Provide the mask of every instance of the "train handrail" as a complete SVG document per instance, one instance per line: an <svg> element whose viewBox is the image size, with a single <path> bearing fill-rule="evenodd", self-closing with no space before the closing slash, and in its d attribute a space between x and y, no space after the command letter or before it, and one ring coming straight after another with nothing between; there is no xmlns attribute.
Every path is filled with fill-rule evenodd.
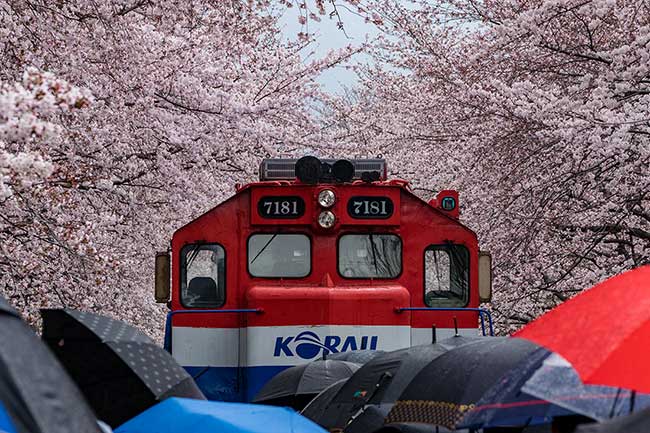
<svg viewBox="0 0 650 433"><path fill-rule="evenodd" d="M253 308L251 309L213 309L191 310L174 310L168 312L165 326L164 349L170 353L172 352L172 336L171 338L173 317L177 314L187 314L210 313L253 313L260 314L265 311L261 308Z"/></svg>
<svg viewBox="0 0 650 433"><path fill-rule="evenodd" d="M489 328L490 336L494 336L493 324L492 317L490 311L482 308L462 308L458 307L454 308L450 307L446 308L440 307L398 307L394 309L398 313L405 311L473 311L478 312L480 320L482 332L483 336L486 336L485 324L483 314L487 317Z"/></svg>

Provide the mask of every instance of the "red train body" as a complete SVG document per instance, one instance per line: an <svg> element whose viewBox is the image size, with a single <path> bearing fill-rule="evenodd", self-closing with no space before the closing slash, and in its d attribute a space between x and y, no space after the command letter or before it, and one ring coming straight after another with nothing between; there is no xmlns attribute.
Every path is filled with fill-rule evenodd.
<svg viewBox="0 0 650 433"><path fill-rule="evenodd" d="M458 221L458 193L444 190L428 203L413 195L405 181L383 179L384 162L373 160L376 170L366 169L363 180L334 177L333 163L321 163L328 174L306 182L296 179L263 181L239 187L235 195L175 232L171 244L171 310L167 320L166 347L191 374L210 399L248 402L268 379L286 367L317 359L329 352L366 349L390 350L431 342L435 325L438 339L456 333L477 335L480 316L479 273L488 291L489 263L480 258L477 235ZM165 280L165 255L161 255L158 270L157 301L168 301ZM270 172L275 166L291 171L296 161L264 161L262 168ZM354 161L357 179L364 161Z"/></svg>

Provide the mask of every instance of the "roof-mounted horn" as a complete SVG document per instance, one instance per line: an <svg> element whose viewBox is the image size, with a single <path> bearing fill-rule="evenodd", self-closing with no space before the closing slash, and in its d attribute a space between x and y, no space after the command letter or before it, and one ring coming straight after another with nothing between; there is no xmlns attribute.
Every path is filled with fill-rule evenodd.
<svg viewBox="0 0 650 433"><path fill-rule="evenodd" d="M310 156L299 159L265 159L261 162L259 170L259 181L294 180L297 176L303 183L334 182L342 183L354 180L387 180L387 164L385 159L355 159L349 160L321 159ZM300 177L307 172L313 173L307 178L312 179L316 169L315 161L321 162L321 169L316 181L308 181ZM297 161L310 161L299 164L303 167L296 167Z"/></svg>

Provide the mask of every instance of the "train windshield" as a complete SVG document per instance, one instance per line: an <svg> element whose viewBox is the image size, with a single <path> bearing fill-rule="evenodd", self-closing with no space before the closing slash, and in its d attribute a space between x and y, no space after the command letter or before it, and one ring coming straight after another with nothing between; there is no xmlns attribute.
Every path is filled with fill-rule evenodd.
<svg viewBox="0 0 650 433"><path fill-rule="evenodd" d="M191 244L185 246L181 251L181 302L184 307L191 308L216 308L222 306L225 301L225 249L217 244Z"/></svg>
<svg viewBox="0 0 650 433"><path fill-rule="evenodd" d="M248 272L255 277L286 278L299 278L307 276L311 271L311 263L310 240L308 236L301 234L279 234L253 234L248 241Z"/></svg>
<svg viewBox="0 0 650 433"><path fill-rule="evenodd" d="M402 264L402 243L399 236L390 234L352 234L342 236L339 241L338 250L338 271L345 278L374 278L385 279L396 278L401 274Z"/></svg>

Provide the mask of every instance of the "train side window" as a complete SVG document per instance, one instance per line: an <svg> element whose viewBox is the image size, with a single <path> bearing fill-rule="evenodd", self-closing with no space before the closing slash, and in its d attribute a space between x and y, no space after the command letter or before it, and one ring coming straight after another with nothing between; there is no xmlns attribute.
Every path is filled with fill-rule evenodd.
<svg viewBox="0 0 650 433"><path fill-rule="evenodd" d="M469 252L465 246L450 244L443 245L432 245L426 248L424 255L424 298L426 306L435 307L463 307L467 305L469 300Z"/></svg>
<svg viewBox="0 0 650 433"><path fill-rule="evenodd" d="M248 240L248 272L255 277L278 278L303 278L311 273L311 247L309 237L303 234L265 234L252 234Z"/></svg>
<svg viewBox="0 0 650 433"><path fill-rule="evenodd" d="M184 247L181 251L181 304L187 308L217 308L223 306L225 302L225 251L222 246L215 244L192 244Z"/></svg>
<svg viewBox="0 0 650 433"><path fill-rule="evenodd" d="M340 237L338 244L338 270L341 276L348 278L369 279L367 278L388 279L397 278L402 272L402 243L399 236L391 234L348 234Z"/></svg>

